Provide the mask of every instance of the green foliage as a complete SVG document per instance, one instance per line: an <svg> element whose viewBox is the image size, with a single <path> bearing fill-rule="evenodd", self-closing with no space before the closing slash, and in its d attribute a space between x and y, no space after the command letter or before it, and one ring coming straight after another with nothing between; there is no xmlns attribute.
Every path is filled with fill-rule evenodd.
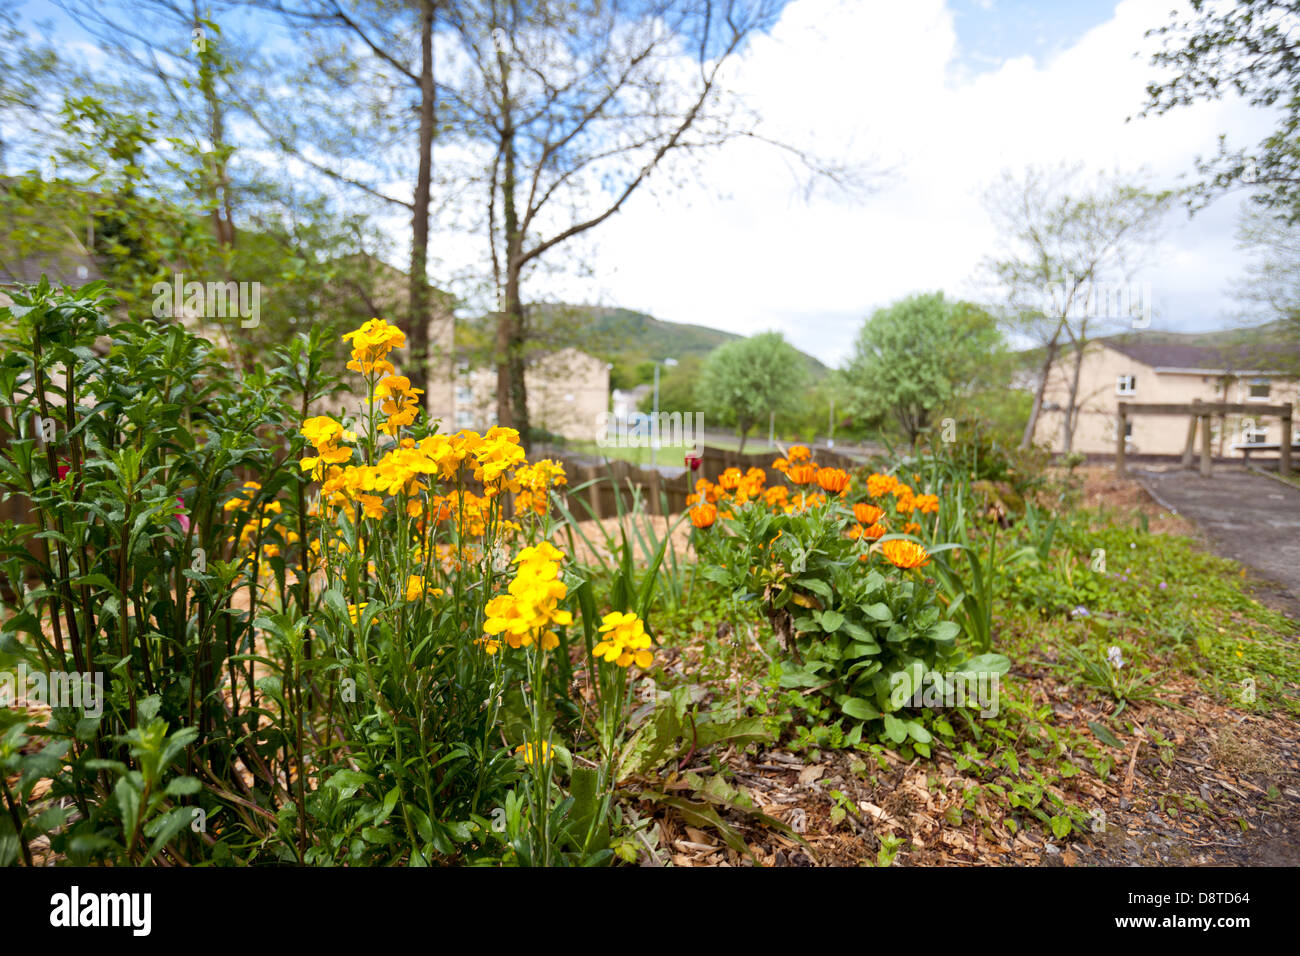
<svg viewBox="0 0 1300 956"><path fill-rule="evenodd" d="M796 514L772 513L758 507L738 508L735 517L698 538L704 561L702 576L727 588L736 602L759 601L779 632L786 635L790 658L781 665L780 686L822 693L838 707L852 729L845 734L842 744L851 746L863 739L883 739L899 744L909 741L926 754L932 738L913 706L914 695L928 685L944 688L953 675L1005 674L1010 662L996 654L969 657L956 643L962 627L946 618L934 589L921 579L897 570L877 556L864 567L860 545L844 535L844 506L829 504ZM882 540L905 537L891 534Z"/></svg>
<svg viewBox="0 0 1300 956"><path fill-rule="evenodd" d="M1001 361L1002 346L995 320L987 312L968 303L946 301L942 293L913 296L875 312L861 328L846 375L854 410L868 417L893 416L911 443L932 424L937 412L959 400L996 383L993 371L1005 363Z"/></svg>
<svg viewBox="0 0 1300 956"><path fill-rule="evenodd" d="M722 346L710 355L702 368L695 392L710 420L734 425L743 439L755 425L767 421L771 413L780 413L799 406L807 377L803 356L783 339L780 333L768 332Z"/></svg>

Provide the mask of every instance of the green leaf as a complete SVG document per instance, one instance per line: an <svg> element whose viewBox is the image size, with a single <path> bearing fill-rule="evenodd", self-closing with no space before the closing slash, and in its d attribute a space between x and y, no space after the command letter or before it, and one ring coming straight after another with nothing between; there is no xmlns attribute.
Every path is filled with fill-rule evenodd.
<svg viewBox="0 0 1300 956"><path fill-rule="evenodd" d="M827 610L821 613L821 618L820 622L823 630L829 633L833 633L838 630L844 622L845 618L841 613L834 610Z"/></svg>
<svg viewBox="0 0 1300 956"><path fill-rule="evenodd" d="M1099 722L1093 721L1089 721L1088 726L1097 738L1109 746L1122 750L1124 749L1124 745L1113 735L1109 729Z"/></svg>
<svg viewBox="0 0 1300 956"><path fill-rule="evenodd" d="M872 704L861 698L850 698L841 704L841 710L848 716L861 720L869 720L878 718L882 715Z"/></svg>

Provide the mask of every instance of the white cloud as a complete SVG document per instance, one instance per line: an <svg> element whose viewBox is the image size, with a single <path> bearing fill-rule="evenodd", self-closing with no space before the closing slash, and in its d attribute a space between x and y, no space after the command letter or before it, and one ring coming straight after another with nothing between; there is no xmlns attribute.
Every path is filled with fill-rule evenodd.
<svg viewBox="0 0 1300 956"><path fill-rule="evenodd" d="M906 4L852 0L793 0L770 36L758 38L732 80L783 137L855 160L878 159L895 170L879 192L857 205L823 194L806 205L795 195L782 158L752 145L728 147L708 160L692 188L636 195L622 214L598 230L593 281L562 284L566 293L643 310L664 319L699 323L743 333L780 328L794 343L833 364L846 356L861 320L871 310L912 292L936 289L967 295L980 258L996 249L996 239L980 199L986 184L1004 168L1077 161L1092 169L1147 169L1169 186L1192 170L1195 155L1213 153L1219 132L1244 145L1255 143L1266 124L1238 102L1200 104L1164 117L1125 121L1141 109L1152 71L1145 31L1168 21L1169 0L1125 0L1107 20L1041 64L1024 56L972 77L962 75L952 12L939 0L915 0ZM1226 290L1243 269L1231 239L1236 199L1229 197L1188 223L1181 209L1171 218L1168 238L1143 278L1152 283L1158 326L1203 329L1224 322L1232 307Z"/></svg>

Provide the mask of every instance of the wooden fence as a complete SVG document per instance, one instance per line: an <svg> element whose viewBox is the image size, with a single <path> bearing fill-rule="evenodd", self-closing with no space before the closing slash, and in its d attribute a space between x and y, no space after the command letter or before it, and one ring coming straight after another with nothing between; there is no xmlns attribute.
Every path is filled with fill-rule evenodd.
<svg viewBox="0 0 1300 956"><path fill-rule="evenodd" d="M763 468L769 485L783 480L783 475L770 466L779 453L768 450L744 455L734 450L706 446L702 449L699 467L669 478L654 468L642 468L623 460L611 460L607 463L593 464L559 454L551 456L563 463L568 481L568 494L586 502L592 515L599 518L611 517L632 507L634 497L639 497L645 511L652 514L675 514L685 510L687 497L695 492L695 484L702 477L714 482L725 469L735 467L745 472L752 467ZM843 468L850 471L860 466L861 462L825 448L813 450L817 465ZM581 509L573 514L579 518L587 517L587 509Z"/></svg>

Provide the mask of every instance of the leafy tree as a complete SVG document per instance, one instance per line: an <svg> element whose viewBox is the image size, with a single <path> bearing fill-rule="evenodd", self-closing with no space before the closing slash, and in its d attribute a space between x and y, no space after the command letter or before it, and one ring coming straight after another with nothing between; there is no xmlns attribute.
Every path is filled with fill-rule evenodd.
<svg viewBox="0 0 1300 956"><path fill-rule="evenodd" d="M1259 366L1300 374L1300 268L1300 225L1289 225L1268 210L1255 207L1243 209L1237 235L1239 245L1253 253L1253 261L1248 265L1246 277L1234 286L1234 292L1248 319L1269 321L1267 326L1246 331L1245 341L1259 353ZM1277 348L1279 342L1289 347Z"/></svg>
<svg viewBox="0 0 1300 956"><path fill-rule="evenodd" d="M758 117L726 86L727 69L753 38L773 25L783 5L775 0L466 0L449 6L447 18L457 36L464 69L445 94L476 176L487 172L486 189L468 194L487 198L486 222L493 282L499 305L496 347L498 421L527 433L528 411L523 370L532 321L525 299L525 279L563 248L616 215L651 179L662 180L672 163L736 139L772 143L759 129ZM818 162L794 147L778 144L819 178L849 184L854 173Z"/></svg>
<svg viewBox="0 0 1300 956"><path fill-rule="evenodd" d="M946 300L941 292L913 296L875 312L862 326L846 374L855 408L868 417L893 416L912 443L930 426L935 412L989 384L988 371L997 364L989 359L1003 350L995 318L986 311L969 303Z"/></svg>
<svg viewBox="0 0 1300 956"><path fill-rule="evenodd" d="M695 392L707 418L726 424L734 424L741 441L741 452L750 429L772 416L797 409L804 397L807 369L805 358L777 332L769 332L723 345L709 355L701 370Z"/></svg>
<svg viewBox="0 0 1300 956"><path fill-rule="evenodd" d="M1189 196L1194 208L1205 205L1221 192L1238 185L1257 186L1251 200L1292 222L1300 221L1300 76L1300 32L1296 28L1300 4L1291 0L1241 0L1229 4L1191 0L1191 15L1172 12L1173 22L1147 32L1164 39L1163 48L1153 56L1153 65L1174 70L1172 79L1147 84L1148 104L1142 115L1158 115L1198 101L1217 100L1229 91L1245 98L1254 107L1274 109L1278 114L1275 126L1251 151L1231 147L1221 135L1217 155L1196 160L1203 181Z"/></svg>
<svg viewBox="0 0 1300 956"><path fill-rule="evenodd" d="M1041 349L1042 359L1032 408L1020 442L1025 449L1032 443L1050 377L1065 349L1072 350L1073 366L1069 374L1069 398L1063 421L1063 449L1070 451L1077 418L1079 381L1083 356L1099 327L1118 320L1131 324L1134 317L1111 314L1112 291L1123 289L1154 244L1176 194L1152 189L1122 174L1100 174L1094 183L1079 182L1081 166L1052 169L1029 168L1021 177L1008 173L986 193L985 202L1002 239L1002 250L984 261L984 268L1005 294L1012 328L1031 339Z"/></svg>

